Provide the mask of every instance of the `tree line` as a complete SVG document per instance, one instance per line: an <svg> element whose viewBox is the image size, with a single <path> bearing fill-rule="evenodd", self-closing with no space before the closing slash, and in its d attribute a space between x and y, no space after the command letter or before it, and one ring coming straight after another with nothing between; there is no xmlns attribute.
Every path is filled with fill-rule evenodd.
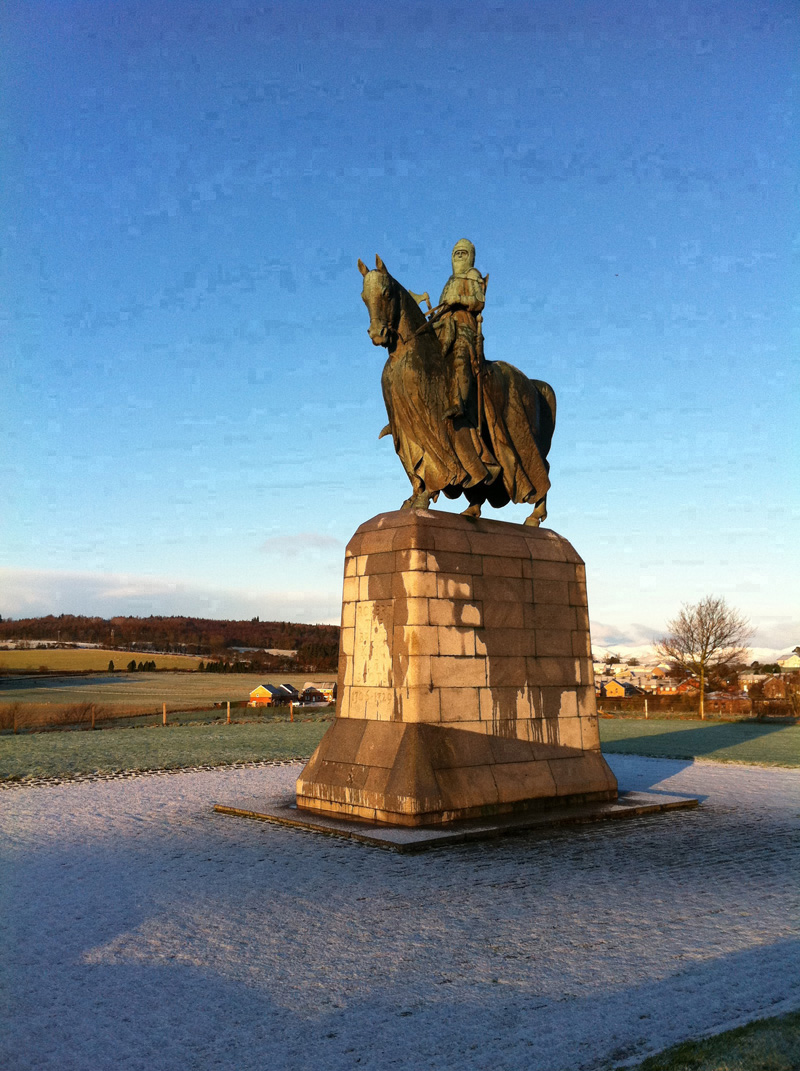
<svg viewBox="0 0 800 1071"><path fill-rule="evenodd" d="M113 648L151 648L160 652L210 656L223 661L247 661L267 669L315 666L319 669L336 669L338 654L339 626L309 624L280 621L262 621L257 617L250 620L221 620L174 616L154 616L146 617L120 616L107 619L80 615L49 615L42 617L14 620L0 619L0 639L49 640L65 643L91 643ZM235 649L249 647L297 651L296 657L287 665L287 660L254 652L238 653Z"/></svg>

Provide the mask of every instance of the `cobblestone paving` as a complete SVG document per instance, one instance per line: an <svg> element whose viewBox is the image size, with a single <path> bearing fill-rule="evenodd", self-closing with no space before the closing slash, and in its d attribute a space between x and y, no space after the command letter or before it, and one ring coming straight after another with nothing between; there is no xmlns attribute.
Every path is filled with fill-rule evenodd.
<svg viewBox="0 0 800 1071"><path fill-rule="evenodd" d="M365 846L210 813L213 801L289 789L298 766L278 765L21 788L2 796L4 908L0 916L0 939L12 983L1 1005L9 1020L0 1030L0 1064L11 1069L210 1069L314 1071L319 1068L598 1071L704 1033L800 1006L800 771L610 756L623 788L700 795L698 810L459 846L417 856L398 856Z"/></svg>

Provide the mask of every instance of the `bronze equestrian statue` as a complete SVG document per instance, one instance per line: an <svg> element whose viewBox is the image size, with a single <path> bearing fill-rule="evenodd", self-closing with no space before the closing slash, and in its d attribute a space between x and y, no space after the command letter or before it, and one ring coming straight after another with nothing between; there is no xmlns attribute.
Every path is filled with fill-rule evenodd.
<svg viewBox="0 0 800 1071"><path fill-rule="evenodd" d="M413 488L402 508L426 508L442 492L453 500L463 494L469 503L464 513L477 518L485 501L497 509L510 502L531 504L534 508L525 523L536 527L547 517L546 497L550 484L547 457L556 421L556 394L546 382L530 379L509 363L484 359L482 321L488 277L483 278L474 266L474 245L463 239L453 248L453 272L436 307L425 316L417 302L429 297L409 292L389 274L379 255L372 272L359 260L363 283L362 297L370 314L369 335L375 345L384 346L389 353L382 375L382 387L389 421L380 436L390 434Z"/></svg>

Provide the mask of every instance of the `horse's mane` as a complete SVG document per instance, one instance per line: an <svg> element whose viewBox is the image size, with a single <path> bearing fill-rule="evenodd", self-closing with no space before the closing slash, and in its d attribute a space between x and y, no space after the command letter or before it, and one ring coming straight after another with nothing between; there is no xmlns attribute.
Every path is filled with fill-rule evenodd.
<svg viewBox="0 0 800 1071"><path fill-rule="evenodd" d="M417 302L399 281L395 278L385 269L374 269L380 274L384 274L399 292L403 309L410 327L415 333L427 323L427 318ZM421 331L417 337L419 342L428 336L436 340L435 332L431 331Z"/></svg>

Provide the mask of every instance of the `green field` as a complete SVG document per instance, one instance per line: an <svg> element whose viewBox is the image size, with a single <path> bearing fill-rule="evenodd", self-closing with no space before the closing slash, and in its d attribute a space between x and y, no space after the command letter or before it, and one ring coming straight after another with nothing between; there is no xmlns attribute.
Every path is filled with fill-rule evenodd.
<svg viewBox="0 0 800 1071"><path fill-rule="evenodd" d="M226 673L137 672L133 673L106 673L83 677L49 677L6 679L0 678L0 702L44 703L48 702L72 704L86 702L160 707L163 702L176 709L184 702L188 708L219 701L247 699L252 689L267 682L278 684L289 683L299 688L307 681L324 682L335 678L334 674Z"/></svg>
<svg viewBox="0 0 800 1071"><path fill-rule="evenodd" d="M110 660L114 662L116 669L124 669L131 660L142 661L155 661L157 670L196 670L201 658L193 656L170 655L124 651L98 648L56 649L31 648L26 650L0 650L0 670L8 673L31 672L83 672L106 671Z"/></svg>
<svg viewBox="0 0 800 1071"><path fill-rule="evenodd" d="M599 723L602 749L607 753L632 754L656 757L709 759L713 761L796 767L800 765L800 725L763 722L710 722L700 720L612 719L601 718Z"/></svg>
<svg viewBox="0 0 800 1071"><path fill-rule="evenodd" d="M627 1071L796 1071L800 1066L800 1011L783 1016L762 1020L708 1039L680 1044L654 1057L649 1058L634 1068L628 1067Z"/></svg>
<svg viewBox="0 0 800 1071"><path fill-rule="evenodd" d="M232 762L309 757L331 720L330 710L300 711L295 722L288 722L288 713L265 715L259 720L237 724L235 713L233 723L197 724L196 719L212 716L207 712L180 718L183 724L104 728L98 731L70 731L0 735L0 780L46 776L53 777L132 770L175 769L191 765L224 765ZM663 722L657 721L601 720L603 751L677 758L699 758L764 765L800 767L800 727L752 723Z"/></svg>
<svg viewBox="0 0 800 1071"><path fill-rule="evenodd" d="M278 722L155 727L9 735L0 736L0 780L45 777L68 777L81 774L108 773L135 770L175 769L197 765L225 765L236 762L307 758L315 748L331 721L320 719L314 721Z"/></svg>

